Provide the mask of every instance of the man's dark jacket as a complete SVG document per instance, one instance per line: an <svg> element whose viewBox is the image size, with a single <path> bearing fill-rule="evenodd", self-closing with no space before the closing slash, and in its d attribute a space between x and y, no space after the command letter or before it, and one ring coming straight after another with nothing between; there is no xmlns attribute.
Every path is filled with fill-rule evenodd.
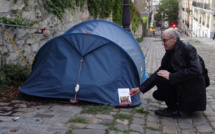
<svg viewBox="0 0 215 134"><path fill-rule="evenodd" d="M166 52L162 60L161 65L158 70L150 76L146 81L139 86L140 90L144 93L151 89L155 84L156 79L157 75L157 71L159 70L166 70L170 71L169 80L169 84L172 85L176 85L176 89L172 89L177 91L177 95L179 110L183 112L204 111L206 108L206 93L205 80L202 74L202 68L199 62L198 54L197 53L195 48L191 45L185 45L182 41L178 40L177 41L172 51L172 56L170 57L168 53L169 52ZM171 72L167 67L169 58L171 60L169 64L171 64Z"/></svg>

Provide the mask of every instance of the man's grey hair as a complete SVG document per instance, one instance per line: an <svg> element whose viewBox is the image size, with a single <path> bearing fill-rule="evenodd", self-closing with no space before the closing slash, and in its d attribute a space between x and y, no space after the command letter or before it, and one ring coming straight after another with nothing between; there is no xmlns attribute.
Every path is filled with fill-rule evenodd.
<svg viewBox="0 0 215 134"><path fill-rule="evenodd" d="M173 30L168 31L168 33L170 37L177 37L175 38L180 39L180 35L178 31L175 29Z"/></svg>

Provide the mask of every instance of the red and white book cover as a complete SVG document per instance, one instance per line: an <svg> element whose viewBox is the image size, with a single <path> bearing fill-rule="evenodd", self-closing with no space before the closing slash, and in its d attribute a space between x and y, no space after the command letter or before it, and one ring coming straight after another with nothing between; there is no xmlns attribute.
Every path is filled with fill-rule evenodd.
<svg viewBox="0 0 215 134"><path fill-rule="evenodd" d="M128 105L132 103L131 101L131 97L129 93L129 88L118 88L119 101L120 105Z"/></svg>

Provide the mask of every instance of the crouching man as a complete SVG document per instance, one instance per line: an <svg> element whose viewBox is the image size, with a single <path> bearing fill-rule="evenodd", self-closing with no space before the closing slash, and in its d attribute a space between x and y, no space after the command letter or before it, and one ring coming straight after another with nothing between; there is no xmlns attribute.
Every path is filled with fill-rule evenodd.
<svg viewBox="0 0 215 134"><path fill-rule="evenodd" d="M191 113L195 111L202 111L206 110L206 92L205 79L202 73L202 67L199 61L199 58L196 49L191 45L186 45L180 40L180 36L178 32L172 28L163 31L161 38L162 40L162 44L166 51L165 55L162 59L161 65L156 72L155 72L143 83L139 87L133 88L129 91L131 96L135 95L141 92L145 93L156 85L158 89L153 92L153 96L156 100L165 101L167 108L155 111L156 115L167 117L179 117L181 112L187 113Z"/></svg>

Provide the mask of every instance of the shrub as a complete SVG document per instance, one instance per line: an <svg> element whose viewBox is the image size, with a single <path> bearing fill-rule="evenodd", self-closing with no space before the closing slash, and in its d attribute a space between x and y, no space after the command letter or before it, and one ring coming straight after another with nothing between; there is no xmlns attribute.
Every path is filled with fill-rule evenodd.
<svg viewBox="0 0 215 134"><path fill-rule="evenodd" d="M0 67L0 96L2 96L2 92L5 91L9 90L9 87L12 86L13 88L17 88L21 86L21 85L26 79L29 74L30 71L25 67L20 66L20 65L7 64Z"/></svg>

